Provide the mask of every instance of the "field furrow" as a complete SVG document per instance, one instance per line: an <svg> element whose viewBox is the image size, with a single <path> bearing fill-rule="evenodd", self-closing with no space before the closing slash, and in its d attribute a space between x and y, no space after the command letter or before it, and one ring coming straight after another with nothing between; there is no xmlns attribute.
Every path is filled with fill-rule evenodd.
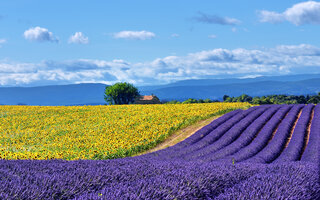
<svg viewBox="0 0 320 200"><path fill-rule="evenodd" d="M212 156L215 152L223 148L231 143L239 137L248 126L249 125L255 120L261 116L267 108L261 107L263 108L257 109L255 110L241 120L236 124L231 129L226 132L216 141L215 142L193 152L188 153L184 158L189 160L192 159L200 158L201 159L205 159Z"/></svg>
<svg viewBox="0 0 320 200"><path fill-rule="evenodd" d="M205 136L200 140L195 143L188 146L177 151L173 151L172 153L165 154L172 159L173 157L180 158L185 155L187 155L192 152L196 151L205 147L213 143L223 136L225 132L232 128L234 126L241 120L252 112L256 110L257 109L256 107L252 107L247 110L242 111L238 113L234 116L222 124Z"/></svg>
<svg viewBox="0 0 320 200"><path fill-rule="evenodd" d="M187 148L191 145L196 143L206 136L219 126L242 111L242 110L238 109L240 110L235 110L228 113L222 116L215 120L214 120L209 124L205 126L196 132L192 135L181 142L173 146L157 151L156 154L157 156L167 154L171 152L176 152L181 149L186 148ZM150 155L146 155L144 156L149 156L155 154L153 153L148 154Z"/></svg>
<svg viewBox="0 0 320 200"><path fill-rule="evenodd" d="M245 161L247 162L266 163L270 163L279 156L285 147L286 142L290 135L292 130L295 123L298 118L298 115L303 106L301 105L295 105L285 118L283 120L279 126L277 131L275 135L268 145L261 151L253 157Z"/></svg>
<svg viewBox="0 0 320 200"><path fill-rule="evenodd" d="M314 106L315 105L308 105L303 108L302 112L298 115L299 117L296 125L292 134L292 138L288 139L288 144L285 145L285 148L281 154L274 162L297 161L301 157L304 146L305 140L306 135L308 134L308 126L310 119L311 121L311 116Z"/></svg>
<svg viewBox="0 0 320 200"><path fill-rule="evenodd" d="M239 162L248 159L252 157L262 150L269 142L273 136L273 134L278 128L283 118L288 114L289 110L291 110L292 106L282 106L277 112L266 124L262 129L259 134L255 137L250 144L246 146L241 149L237 152L233 154L222 159L220 160L226 161L224 162L231 163L233 159L235 162Z"/></svg>
<svg viewBox="0 0 320 200"><path fill-rule="evenodd" d="M304 145L299 159L300 161L303 154L304 153L307 146L308 146L310 135L311 129L311 125L313 121L314 117L315 108L313 108L309 121L308 126L306 132L308 133L305 136L304 141Z"/></svg>
<svg viewBox="0 0 320 200"><path fill-rule="evenodd" d="M259 134L262 129L275 113L279 110L280 106L276 106L267 110L252 123L247 127L245 131L241 134L239 138L229 145L226 146L220 150L211 155L208 159L212 160L216 160L233 154L237 152L241 149L246 146Z"/></svg>
<svg viewBox="0 0 320 200"><path fill-rule="evenodd" d="M320 106L319 104L315 107L314 111L314 115L313 120L311 125L309 141L307 146L302 156L301 161L304 161L313 162L319 165L320 165L320 120Z"/></svg>

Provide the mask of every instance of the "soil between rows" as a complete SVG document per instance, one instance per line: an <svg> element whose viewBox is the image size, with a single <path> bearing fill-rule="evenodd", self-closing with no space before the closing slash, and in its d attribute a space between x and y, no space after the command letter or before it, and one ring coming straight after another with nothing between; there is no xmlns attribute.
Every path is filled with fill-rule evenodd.
<svg viewBox="0 0 320 200"><path fill-rule="evenodd" d="M153 152L172 146L184 140L192 135L197 131L209 124L214 120L222 116L223 115L217 115L204 120L202 120L196 123L179 130L175 132L171 135L164 141L160 143L155 147L144 152L138 154L133 156L137 156Z"/></svg>

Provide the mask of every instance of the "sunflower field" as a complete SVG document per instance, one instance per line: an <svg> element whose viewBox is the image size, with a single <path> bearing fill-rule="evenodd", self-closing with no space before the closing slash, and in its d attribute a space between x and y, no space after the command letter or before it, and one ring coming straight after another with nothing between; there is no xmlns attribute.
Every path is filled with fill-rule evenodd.
<svg viewBox="0 0 320 200"><path fill-rule="evenodd" d="M109 159L130 156L151 148L167 138L171 134L175 131L202 119L205 119L216 115L220 115L232 110L239 109L245 109L251 106L247 103L207 103L205 104L174 104L152 105L127 105L103 106L0 106L0 159L6 159L10 160L23 159L39 160L52 159L79 160L77 159Z"/></svg>

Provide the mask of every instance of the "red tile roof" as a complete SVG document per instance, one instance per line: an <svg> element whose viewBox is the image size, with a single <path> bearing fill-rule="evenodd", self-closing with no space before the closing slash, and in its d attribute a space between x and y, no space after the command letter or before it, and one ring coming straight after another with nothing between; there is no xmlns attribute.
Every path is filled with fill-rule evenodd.
<svg viewBox="0 0 320 200"><path fill-rule="evenodd" d="M142 96L138 99L141 100L152 100L153 98L153 96L152 95L148 95L146 96Z"/></svg>

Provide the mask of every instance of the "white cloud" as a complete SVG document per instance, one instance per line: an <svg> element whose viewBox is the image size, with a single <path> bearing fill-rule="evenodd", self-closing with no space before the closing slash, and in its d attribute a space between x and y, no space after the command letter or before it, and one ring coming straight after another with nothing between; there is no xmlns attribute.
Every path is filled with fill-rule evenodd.
<svg viewBox="0 0 320 200"><path fill-rule="evenodd" d="M280 14L275 12L263 10L261 11L259 11L260 17L260 22L266 22L275 23L279 23L283 21L284 21L284 17L283 14Z"/></svg>
<svg viewBox="0 0 320 200"><path fill-rule="evenodd" d="M114 34L114 38L121 39L125 39L142 40L151 39L155 37L156 36L155 33L142 30L144 31L122 31Z"/></svg>
<svg viewBox="0 0 320 200"><path fill-rule="evenodd" d="M300 45L280 45L275 48L275 51L282 54L286 55L299 56L320 56L320 48L310 45L306 44L302 44Z"/></svg>
<svg viewBox="0 0 320 200"><path fill-rule="evenodd" d="M74 35L70 36L69 41L67 42L71 43L84 44L88 44L89 42L88 36L87 38L82 32L76 32Z"/></svg>
<svg viewBox="0 0 320 200"><path fill-rule="evenodd" d="M25 31L24 34L25 39L32 41L44 42L45 41L56 42L60 41L55 37L53 36L52 32L49 32L48 29L37 26L38 27L31 28Z"/></svg>
<svg viewBox="0 0 320 200"><path fill-rule="evenodd" d="M174 38L181 37L179 36L181 35L174 33L170 36Z"/></svg>
<svg viewBox="0 0 320 200"><path fill-rule="evenodd" d="M198 11L198 16L193 18L195 20L199 22L201 22L211 24L228 25L237 25L241 23L241 21L237 19L228 17L221 17L217 15L210 15L205 13L199 12Z"/></svg>
<svg viewBox="0 0 320 200"><path fill-rule="evenodd" d="M260 19L261 22L279 23L284 21L288 21L298 26L298 25L309 24L320 24L320 2L312 1L306 1L308 2L304 2L293 5L292 7L281 13L279 13L271 11L267 11L265 10L259 11Z"/></svg>
<svg viewBox="0 0 320 200"><path fill-rule="evenodd" d="M7 42L6 39L0 39L0 48L3 46L1 45Z"/></svg>
<svg viewBox="0 0 320 200"><path fill-rule="evenodd" d="M215 49L192 53L184 56L170 56L162 58L158 58L150 62L132 63L120 59L116 59L111 61L101 60L83 59L57 62L55 61L47 61L39 63L11 63L6 60L0 62L0 85L35 85L58 84L67 84L85 82L98 82L110 84L120 81L125 81L137 84L160 84L167 83L179 80L201 78L242 77L249 77L265 75L283 74L312 72L313 73L320 73L320 47L305 44L299 45L281 45L268 49L245 49L241 48L237 49Z"/></svg>
<svg viewBox="0 0 320 200"><path fill-rule="evenodd" d="M213 39L217 38L217 36L213 34L212 34L207 37Z"/></svg>

